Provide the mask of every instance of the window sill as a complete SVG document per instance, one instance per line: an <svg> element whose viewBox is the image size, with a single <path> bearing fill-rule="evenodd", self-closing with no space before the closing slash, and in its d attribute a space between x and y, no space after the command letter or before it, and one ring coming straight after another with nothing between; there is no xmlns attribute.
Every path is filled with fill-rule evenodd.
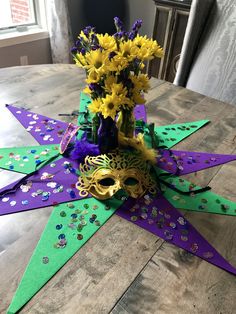
<svg viewBox="0 0 236 314"><path fill-rule="evenodd" d="M10 33L0 34L0 48L5 47L21 44L38 40L42 39L49 38L49 34L47 30L36 28L38 29L32 29L28 31L24 32L14 32Z"/></svg>

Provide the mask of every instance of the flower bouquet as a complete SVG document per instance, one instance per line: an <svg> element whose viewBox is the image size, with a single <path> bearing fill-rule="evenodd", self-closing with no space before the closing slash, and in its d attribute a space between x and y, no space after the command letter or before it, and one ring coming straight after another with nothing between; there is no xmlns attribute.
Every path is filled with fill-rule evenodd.
<svg viewBox="0 0 236 314"><path fill-rule="evenodd" d="M144 162L156 161L156 157L155 140L152 135L152 147L148 147L144 140L144 122L136 120L134 116L135 105L146 103L143 94L149 90L149 77L142 72L145 66L145 62L156 57L162 57L163 51L156 41L138 34L142 21L138 20L134 23L130 32L126 32L122 23L119 18L115 16L114 21L117 31L114 35L102 34L97 34L94 27L88 26L79 34L76 46L72 48L72 54L77 65L86 70L86 87L83 92L88 94L91 100L84 114L86 116L80 127L85 131L81 139L77 141L72 152L73 158L85 162L81 167L81 175L79 179L78 188L83 194L89 192L99 198L97 191L99 186L91 188L92 181L101 158L103 158L104 169L115 168L108 163L117 163L117 158L125 164L122 170L134 169L135 165L134 160L127 165L125 161L129 160L127 154L132 154ZM108 177L104 182L104 176L101 174L96 178L96 182L107 184L107 188L102 187L100 192L108 189L111 193L104 193L102 198L113 195L115 191L125 186L123 182L118 184L114 178L110 183L117 183L117 187L114 191L114 184L108 184ZM128 193L134 197L140 196L145 192L143 188L142 192ZM150 180L145 186L152 185ZM149 133L153 135L150 126ZM91 165L89 163L95 163L96 167ZM133 186L137 185L133 181ZM135 188L140 190L140 186Z"/></svg>

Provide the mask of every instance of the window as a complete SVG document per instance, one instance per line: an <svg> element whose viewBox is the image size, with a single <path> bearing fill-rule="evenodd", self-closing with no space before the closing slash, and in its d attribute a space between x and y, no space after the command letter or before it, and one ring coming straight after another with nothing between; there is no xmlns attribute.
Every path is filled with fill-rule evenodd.
<svg viewBox="0 0 236 314"><path fill-rule="evenodd" d="M15 43L15 44L48 37L48 34L46 24L46 19L45 4L44 0L0 0L0 47L8 46Z"/></svg>
<svg viewBox="0 0 236 314"><path fill-rule="evenodd" d="M1 1L0 6L0 28L3 29L7 29L16 28L25 25L35 25L37 21L36 19L35 10L35 2L32 0L4 0L6 1Z"/></svg>

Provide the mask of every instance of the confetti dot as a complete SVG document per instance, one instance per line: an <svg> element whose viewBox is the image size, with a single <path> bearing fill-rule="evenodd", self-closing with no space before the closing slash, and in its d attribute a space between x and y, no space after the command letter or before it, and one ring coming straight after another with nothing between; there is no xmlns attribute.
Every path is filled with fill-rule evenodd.
<svg viewBox="0 0 236 314"><path fill-rule="evenodd" d="M8 202L9 198L10 197L4 197L3 199L2 197L2 202Z"/></svg>
<svg viewBox="0 0 236 314"><path fill-rule="evenodd" d="M58 224L57 226L56 224L56 229L58 230L62 229L63 225L62 224Z"/></svg>

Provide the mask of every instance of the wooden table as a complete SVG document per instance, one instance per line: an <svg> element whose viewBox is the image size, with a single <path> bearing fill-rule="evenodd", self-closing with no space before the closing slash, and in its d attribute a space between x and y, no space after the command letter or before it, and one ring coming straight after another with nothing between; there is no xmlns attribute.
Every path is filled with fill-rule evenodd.
<svg viewBox="0 0 236 314"><path fill-rule="evenodd" d="M123 313L156 313L160 314L175 313L203 313L222 314L235 313L236 278L224 271L164 241L115 215L82 248L41 290L23 309L21 313ZM5 103L23 106L36 112L58 119L58 113L69 113L78 108L80 91L84 88L84 74L73 65L41 65L0 69L0 122L1 128L0 147L31 145L37 143L4 107ZM214 152L231 154L236 152L236 107L218 101L156 79L151 79L151 91L147 94L149 121L153 121L158 125L191 121L210 118L211 123L176 146L179 149ZM22 275L53 208L49 207L0 217L0 313L5 313ZM186 212L186 217L227 260L236 266L236 217L190 212ZM236 202L236 161L223 166L207 170L187 178L203 186L210 184L215 192ZM1 187L21 176L6 171L1 171Z"/></svg>

